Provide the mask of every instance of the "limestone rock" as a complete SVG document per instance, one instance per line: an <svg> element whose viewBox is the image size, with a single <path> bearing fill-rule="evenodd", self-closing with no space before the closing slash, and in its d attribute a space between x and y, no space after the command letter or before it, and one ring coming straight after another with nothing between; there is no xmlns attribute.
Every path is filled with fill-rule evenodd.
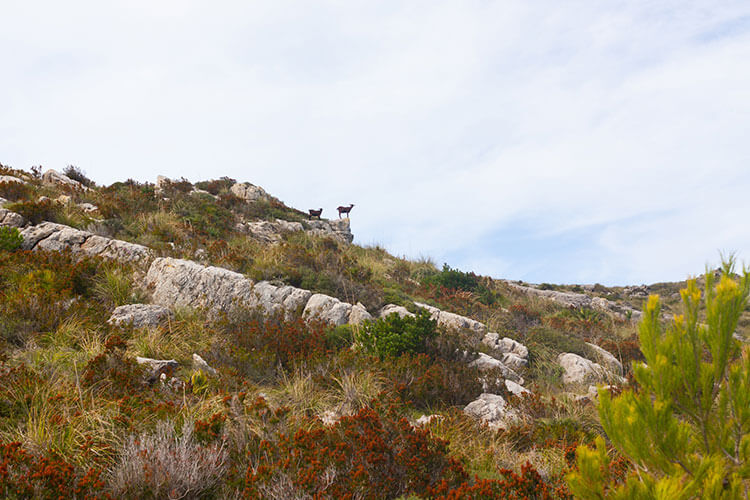
<svg viewBox="0 0 750 500"><path fill-rule="evenodd" d="M65 205L69 204L72 200L71 196L65 195L61 195L54 199L55 202Z"/></svg>
<svg viewBox="0 0 750 500"><path fill-rule="evenodd" d="M28 183L24 180L20 178L14 176L6 175L0 175L0 183L15 183L26 184Z"/></svg>
<svg viewBox="0 0 750 500"><path fill-rule="evenodd" d="M499 360L484 353L478 353L478 357L470 363L470 365L478 368L480 372L485 372L491 370L498 369L504 378L514 381L520 384L523 384L523 378L512 369Z"/></svg>
<svg viewBox="0 0 750 500"><path fill-rule="evenodd" d="M563 378L563 384L586 384L604 382L612 380L622 381L621 377L609 372L599 364L573 353L561 353L557 359L564 371Z"/></svg>
<svg viewBox="0 0 750 500"><path fill-rule="evenodd" d="M349 318L348 323L354 325L360 325L366 321L370 321L373 319L365 307L360 303L358 303L352 307Z"/></svg>
<svg viewBox="0 0 750 500"><path fill-rule="evenodd" d="M307 225L311 228L307 232L310 234L317 236L325 236L332 237L344 243L351 243L354 237L350 228L350 221L347 217L343 219L323 220L315 220L307 221Z"/></svg>
<svg viewBox="0 0 750 500"><path fill-rule="evenodd" d="M619 375L623 373L623 367L620 361L614 356L606 350L595 344L586 342L586 343L596 354L595 358L598 363L604 366L611 372Z"/></svg>
<svg viewBox="0 0 750 500"><path fill-rule="evenodd" d="M4 204L8 203L8 200L4 198L0 197L0 206L1 208Z"/></svg>
<svg viewBox="0 0 750 500"><path fill-rule="evenodd" d="M206 308L214 312L228 312L237 305L254 303L253 282L241 274L217 267L207 267L191 261L171 258L158 258L151 264L146 277L146 284L152 291L152 299L154 303L170 307L175 306L201 308Z"/></svg>
<svg viewBox="0 0 750 500"><path fill-rule="evenodd" d="M257 282L253 288L254 299L249 302L250 306L260 308L268 314L275 314L282 311L287 321L297 317L301 314L307 302L312 295L312 292L287 285L281 286L276 286L267 281Z"/></svg>
<svg viewBox="0 0 750 500"><path fill-rule="evenodd" d="M129 324L136 328L157 326L171 315L170 310L160 305L148 304L130 304L117 307L107 322L111 324L122 325Z"/></svg>
<svg viewBox="0 0 750 500"><path fill-rule="evenodd" d="M70 187L80 189L87 190L88 188L79 182L63 174L52 169L45 172L42 176L42 182L46 185L53 185Z"/></svg>
<svg viewBox="0 0 750 500"><path fill-rule="evenodd" d="M532 392L525 388L521 385L511 380L505 379L504 383L508 391L513 394L520 397L525 394L529 394Z"/></svg>
<svg viewBox="0 0 750 500"><path fill-rule="evenodd" d="M217 375L217 371L206 362L201 356L194 352L192 356L193 362L193 369L200 370L207 374L215 376Z"/></svg>
<svg viewBox="0 0 750 500"><path fill-rule="evenodd" d="M239 230L248 234L254 238L267 243L274 243L280 241L284 234L301 231L304 229L301 223L297 222L290 222L278 219L274 222L268 221L261 221L245 223L238 226Z"/></svg>
<svg viewBox="0 0 750 500"><path fill-rule="evenodd" d="M106 258L120 260L128 262L135 262L150 259L153 254L151 250L145 246L119 240L102 237L86 231L82 231L68 226L49 222L43 222L35 226L26 227L21 233L24 239L22 248L26 250L38 249L52 251L61 251L68 250Z"/></svg>
<svg viewBox="0 0 750 500"><path fill-rule="evenodd" d="M273 198L262 188L254 185L248 182L236 183L229 189L234 195L248 202L254 202L260 200L269 200Z"/></svg>
<svg viewBox="0 0 750 500"><path fill-rule="evenodd" d="M388 304L383 307L378 314L378 318L384 318L393 313L397 314L402 318L407 317L414 317L415 315L407 310L405 307L392 304Z"/></svg>
<svg viewBox="0 0 750 500"><path fill-rule="evenodd" d="M435 414L428 415L423 415L417 419L414 423L414 427L423 427L429 425L434 421L440 421L444 419L443 415Z"/></svg>
<svg viewBox="0 0 750 500"><path fill-rule="evenodd" d="M417 306L428 310L431 314L432 319L436 320L438 326L451 330L469 330L483 337L487 332L487 327L482 323L473 319L453 313L447 312L423 303L415 302Z"/></svg>
<svg viewBox="0 0 750 500"><path fill-rule="evenodd" d="M319 319L336 326L348 323L352 308L351 304L345 303L333 297L323 294L313 294L307 303L303 312L303 318L308 319L318 318Z"/></svg>
<svg viewBox="0 0 750 500"><path fill-rule="evenodd" d="M6 209L0 208L0 226L22 227L25 223L24 217L17 213L10 211Z"/></svg>
<svg viewBox="0 0 750 500"><path fill-rule="evenodd" d="M152 371L147 378L148 384L152 384L161 378L166 378L167 375L171 376L179 367L179 365L175 359L167 360L158 360L139 356L135 358L138 364L147 366Z"/></svg>
<svg viewBox="0 0 750 500"><path fill-rule="evenodd" d="M97 206L90 203L81 203L77 205L79 208L85 212L89 213L98 211L98 207Z"/></svg>
<svg viewBox="0 0 750 500"><path fill-rule="evenodd" d="M467 405L464 409L464 413L470 416L477 418L486 423L492 428L504 428L513 421L517 420L517 416L508 406L506 402L501 396L487 393L483 393L478 398Z"/></svg>
<svg viewBox="0 0 750 500"><path fill-rule="evenodd" d="M501 353L508 354L512 354L524 360L528 360L528 348L521 343L507 337L501 339L497 333L489 332L482 338L482 343Z"/></svg>

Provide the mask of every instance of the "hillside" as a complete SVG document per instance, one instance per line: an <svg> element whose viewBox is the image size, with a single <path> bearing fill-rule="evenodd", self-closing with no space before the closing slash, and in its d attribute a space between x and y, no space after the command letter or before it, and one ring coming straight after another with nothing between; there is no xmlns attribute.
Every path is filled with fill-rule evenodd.
<svg viewBox="0 0 750 500"><path fill-rule="evenodd" d="M645 299L654 292L664 297L664 318L679 312L681 282L631 286L524 284L391 255L384 248L355 246L349 219L315 220L254 185L225 177L196 183L159 178L155 184L127 181L98 187L81 171L24 171L0 166L0 378L1 489L9 497L142 498L489 498L568 498L564 476L574 465L574 448L604 434L595 409L596 384L606 384L614 394L632 382L631 361L643 359L636 332ZM737 333L744 338L750 319L746 311ZM631 465L622 458L615 473L625 476Z"/></svg>

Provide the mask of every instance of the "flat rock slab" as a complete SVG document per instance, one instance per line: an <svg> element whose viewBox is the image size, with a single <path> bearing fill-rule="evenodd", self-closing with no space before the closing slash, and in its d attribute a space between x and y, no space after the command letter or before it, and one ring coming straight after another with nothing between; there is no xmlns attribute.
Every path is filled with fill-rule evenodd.
<svg viewBox="0 0 750 500"><path fill-rule="evenodd" d="M26 250L33 250L62 251L69 250L74 253L79 253L127 262L136 262L148 260L153 257L153 252L147 247L134 243L102 237L89 232L76 229L69 226L48 222L43 222L37 225L25 228L21 233L24 240L22 248Z"/></svg>
<svg viewBox="0 0 750 500"><path fill-rule="evenodd" d="M130 304L117 307L109 318L108 323L118 325L130 325L135 328L148 327L156 327L172 315L169 309L160 305L150 304Z"/></svg>
<svg viewBox="0 0 750 500"><path fill-rule="evenodd" d="M241 274L213 266L207 267L192 261L170 258L157 258L152 262L146 277L146 285L152 292L152 302L168 307L176 306L181 307L205 308L215 311L228 312L237 306L253 304L256 300L253 290L253 281Z"/></svg>
<svg viewBox="0 0 750 500"><path fill-rule="evenodd" d="M487 333L487 327L482 323L473 319L453 313L443 311L433 306L415 301L415 306L428 310L431 314L431 318L437 321L437 326L452 330L467 330L475 333L482 337Z"/></svg>

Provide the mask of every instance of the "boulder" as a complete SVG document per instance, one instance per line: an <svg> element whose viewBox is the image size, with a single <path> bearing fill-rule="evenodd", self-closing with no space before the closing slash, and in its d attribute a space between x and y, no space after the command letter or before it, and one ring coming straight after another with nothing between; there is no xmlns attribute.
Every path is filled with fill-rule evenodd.
<svg viewBox="0 0 750 500"><path fill-rule="evenodd" d="M52 169L45 172L42 176L42 181L44 185L61 186L69 187L86 190L89 189L79 182L63 174Z"/></svg>
<svg viewBox="0 0 750 500"><path fill-rule="evenodd" d="M82 231L68 226L49 222L43 222L35 226L26 227L21 233L24 239L22 248L28 250L35 250L60 251L69 250L75 253L83 253L94 256L129 262L134 262L150 259L154 254L148 247L128 242L102 237L86 231Z"/></svg>
<svg viewBox="0 0 750 500"><path fill-rule="evenodd" d="M108 323L118 325L124 325L128 324L136 328L157 326L171 315L170 310L160 305L150 304L130 304L117 307L109 318Z"/></svg>
<svg viewBox="0 0 750 500"><path fill-rule="evenodd" d="M507 337L501 339L497 333L489 332L482 338L482 343L501 353L508 354L512 354L524 360L528 360L528 348L521 343Z"/></svg>
<svg viewBox="0 0 750 500"><path fill-rule="evenodd" d="M564 370L563 379L563 384L583 384L598 383L613 380L622 381L621 377L611 373L599 364L573 353L562 353L558 356L557 361Z"/></svg>
<svg viewBox="0 0 750 500"><path fill-rule="evenodd" d="M307 302L312 295L312 292L287 285L277 286L266 281L256 283L253 289L253 299L247 304L253 307L259 307L268 314L275 314L283 311L285 319L290 320L299 316L302 312Z"/></svg>
<svg viewBox="0 0 750 500"><path fill-rule="evenodd" d="M480 420L485 423L490 427L495 429L504 428L510 423L514 421L518 418L514 411L509 408L506 402L501 396L487 393L483 393L478 398L467 405L464 409L464 413Z"/></svg>
<svg viewBox="0 0 750 500"><path fill-rule="evenodd" d="M89 213L93 212L98 211L98 207L97 206L90 203L81 203L77 205L78 207L79 208L85 212Z"/></svg>
<svg viewBox="0 0 750 500"><path fill-rule="evenodd" d="M150 369L150 373L147 378L147 383L152 384L161 378L167 378L167 375L171 376L179 367L179 365L175 359L167 360L158 360L138 356L140 357L136 357L136 362L149 368Z"/></svg>
<svg viewBox="0 0 750 500"><path fill-rule="evenodd" d="M450 330L469 330L483 337L487 332L487 327L482 323L473 319L453 313L447 312L420 302L414 302L417 306L428 310L431 314L432 319L436 320L438 326Z"/></svg>
<svg viewBox="0 0 750 500"><path fill-rule="evenodd" d="M192 356L193 362L193 368L196 370L200 370L206 374L216 376L218 372L206 362L201 356L194 352Z"/></svg>
<svg viewBox="0 0 750 500"><path fill-rule="evenodd" d="M470 363L470 366L477 367L480 372L484 372L496 369L499 370L503 378L512 380L520 384L523 384L523 378L512 369L499 360L488 355L480 352L477 358Z"/></svg>
<svg viewBox="0 0 750 500"><path fill-rule="evenodd" d="M596 344L590 343L586 343L595 353L595 360L611 372L619 375L623 373L623 367L620 361L610 353Z"/></svg>
<svg viewBox="0 0 750 500"><path fill-rule="evenodd" d="M503 363L514 370L519 370L527 366L528 362L527 358L523 358L513 353L502 353L501 358L500 358Z"/></svg>
<svg viewBox="0 0 750 500"><path fill-rule="evenodd" d="M248 182L236 183L229 189L234 195L248 202L255 202L259 200L269 200L273 198L262 188L254 185Z"/></svg>
<svg viewBox="0 0 750 500"><path fill-rule="evenodd" d="M348 323L354 325L360 325L366 321L370 321L373 319L365 307L360 303L358 303L352 307L349 317Z"/></svg>
<svg viewBox="0 0 750 500"><path fill-rule="evenodd" d="M14 176L4 175L0 175L0 183L15 183L26 184L28 183L24 180Z"/></svg>
<svg viewBox="0 0 750 500"><path fill-rule="evenodd" d="M243 232L260 241L267 243L272 243L279 242L282 238L284 234L301 231L304 229L301 223L297 222L289 222L278 219L275 221L263 221L251 222L239 225L238 229Z"/></svg>
<svg viewBox="0 0 750 500"><path fill-rule="evenodd" d="M25 223L24 217L17 213L10 211L6 209L0 208L0 226L22 227Z"/></svg>
<svg viewBox="0 0 750 500"><path fill-rule="evenodd" d="M504 383L508 391L512 394L520 397L525 394L529 394L532 392L525 388L521 385L511 380L505 379Z"/></svg>
<svg viewBox="0 0 750 500"><path fill-rule="evenodd" d="M423 415L417 419L414 423L414 427L423 427L429 425L434 421L439 421L444 420L444 416L437 414L432 414L428 415Z"/></svg>
<svg viewBox="0 0 750 500"><path fill-rule="evenodd" d="M57 197L54 201L60 204L66 205L70 203L71 203L72 199L71 196L65 195L61 195Z"/></svg>
<svg viewBox="0 0 750 500"><path fill-rule="evenodd" d="M351 243L354 237L350 228L350 221L347 217L342 219L324 220L312 220L305 222L310 229L307 230L308 234L316 236L323 236L332 237L343 243Z"/></svg>
<svg viewBox="0 0 750 500"><path fill-rule="evenodd" d="M351 304L345 303L333 297L323 294L313 294L307 303L303 312L303 318L308 319L316 318L336 326L348 323L352 308Z"/></svg>
<svg viewBox="0 0 750 500"><path fill-rule="evenodd" d="M152 292L152 302L168 307L184 307L205 308L213 312L228 312L238 305L255 304L256 297L253 292L253 281L241 274L217 267L207 267L191 261L171 258L158 258L151 264L146 277L146 285Z"/></svg>
<svg viewBox="0 0 750 500"><path fill-rule="evenodd" d="M0 207L9 202L8 201L8 200L4 198L0 197Z"/></svg>
<svg viewBox="0 0 750 500"><path fill-rule="evenodd" d="M384 318L393 313L398 314L402 318L407 317L415 317L415 315L407 310L405 307L393 304L386 305L379 311L378 316L380 318Z"/></svg>

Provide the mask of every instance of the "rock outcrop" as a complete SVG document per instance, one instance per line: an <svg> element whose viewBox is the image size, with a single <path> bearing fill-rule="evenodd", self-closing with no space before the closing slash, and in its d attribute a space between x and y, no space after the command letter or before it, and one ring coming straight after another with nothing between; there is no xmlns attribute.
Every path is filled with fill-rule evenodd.
<svg viewBox="0 0 750 500"><path fill-rule="evenodd" d="M531 394L531 391L530 391L521 385L511 380L506 379L504 382L507 390L512 394L519 397L525 394Z"/></svg>
<svg viewBox="0 0 750 500"><path fill-rule="evenodd" d="M594 360L611 372L620 375L623 373L623 367L620 361L608 351L595 344L586 342L586 343L595 353Z"/></svg>
<svg viewBox="0 0 750 500"><path fill-rule="evenodd" d="M518 370L528 365L528 349L522 344L512 339L505 337L501 339L497 333L489 332L482 338L482 343L490 347L494 352L499 354L500 358L504 364L513 369Z"/></svg>
<svg viewBox="0 0 750 500"><path fill-rule="evenodd" d="M127 262L135 262L146 261L153 257L153 252L147 247L138 244L102 237L89 232L80 230L64 225L48 222L25 228L21 233L24 240L22 248L26 250L37 250L60 251L69 250L75 253L79 253Z"/></svg>
<svg viewBox="0 0 750 500"><path fill-rule="evenodd" d="M24 180L20 178L14 176L6 175L0 175L0 183L13 183L26 184L28 183Z"/></svg>
<svg viewBox="0 0 750 500"><path fill-rule="evenodd" d="M303 318L308 319L319 319L334 325L342 325L348 323L352 310L352 305L330 296L322 294L313 294L307 303L303 312Z"/></svg>
<svg viewBox="0 0 750 500"><path fill-rule="evenodd" d="M487 393L483 393L478 398L467 405L464 409L464 413L485 422L490 427L494 429L504 428L509 424L518 419L516 413L511 410L502 396Z"/></svg>
<svg viewBox="0 0 750 500"><path fill-rule="evenodd" d="M255 296L253 292L253 281L241 274L217 267L207 267L191 261L171 258L156 258L151 265L146 276L146 285L152 292L152 302L167 307L182 307L205 308L214 311L228 312L236 305L253 303Z"/></svg>
<svg viewBox="0 0 750 500"><path fill-rule="evenodd" d="M419 302L415 302L415 306L428 310L431 314L432 319L437 321L437 326L452 330L468 330L473 332L482 337L487 333L487 327L482 323L473 319L453 313L443 311L435 307Z"/></svg>
<svg viewBox="0 0 750 500"><path fill-rule="evenodd" d="M271 197L264 189L259 186L254 185L248 182L234 184L230 189L231 193L247 202L255 202L261 200L275 200L275 198Z"/></svg>
<svg viewBox="0 0 750 500"><path fill-rule="evenodd" d="M520 384L524 382L523 378L512 369L496 358L480 352L475 360L471 361L470 366L473 366L479 369L479 371L484 372L497 369L504 379L511 380Z"/></svg>
<svg viewBox="0 0 750 500"><path fill-rule="evenodd" d="M328 221L326 220L320 220L306 221L305 223L285 221L279 218L274 221L256 221L240 223L236 224L236 230L249 235L255 239L267 243L276 243L282 240L285 234L304 231L308 234L315 236L331 237L343 243L347 244L353 242L353 234L351 233L349 220L345 219Z"/></svg>
<svg viewBox="0 0 750 500"><path fill-rule="evenodd" d="M624 380L621 377L609 371L599 364L573 353L562 353L558 356L557 361L564 370L563 379L563 384L584 385L615 381L621 384Z"/></svg>
<svg viewBox="0 0 750 500"><path fill-rule="evenodd" d="M540 296L569 308L580 309L596 309L613 314L622 319L628 318L633 320L637 320L641 318L641 312L626 305L621 305L603 298L597 297L593 297L583 294L550 290L544 290L528 286L521 285L508 281L504 281L508 286L514 289L530 295Z"/></svg>
<svg viewBox="0 0 750 500"><path fill-rule="evenodd" d="M393 304L387 304L379 311L378 316L380 318L384 318L393 313L398 314L401 318L408 317L414 317L415 315L407 310L405 307Z"/></svg>
<svg viewBox="0 0 750 500"><path fill-rule="evenodd" d="M262 281L255 284L253 288L253 295L248 305L252 307L259 307L268 314L283 313L285 318L289 320L302 314L305 306L312 295L312 292L287 285L278 286L266 281Z"/></svg>
<svg viewBox="0 0 750 500"><path fill-rule="evenodd" d="M45 172L42 176L42 182L47 185L68 187L77 189L88 190L88 188L79 182L63 174L52 169Z"/></svg>
<svg viewBox="0 0 750 500"><path fill-rule="evenodd" d="M163 306L152 304L130 304L117 307L109 318L108 323L118 325L130 325L136 328L157 326L171 316L170 310Z"/></svg>
<svg viewBox="0 0 750 500"><path fill-rule="evenodd" d="M10 211L6 209L0 208L0 226L23 227L25 223L24 217L17 213Z"/></svg>

